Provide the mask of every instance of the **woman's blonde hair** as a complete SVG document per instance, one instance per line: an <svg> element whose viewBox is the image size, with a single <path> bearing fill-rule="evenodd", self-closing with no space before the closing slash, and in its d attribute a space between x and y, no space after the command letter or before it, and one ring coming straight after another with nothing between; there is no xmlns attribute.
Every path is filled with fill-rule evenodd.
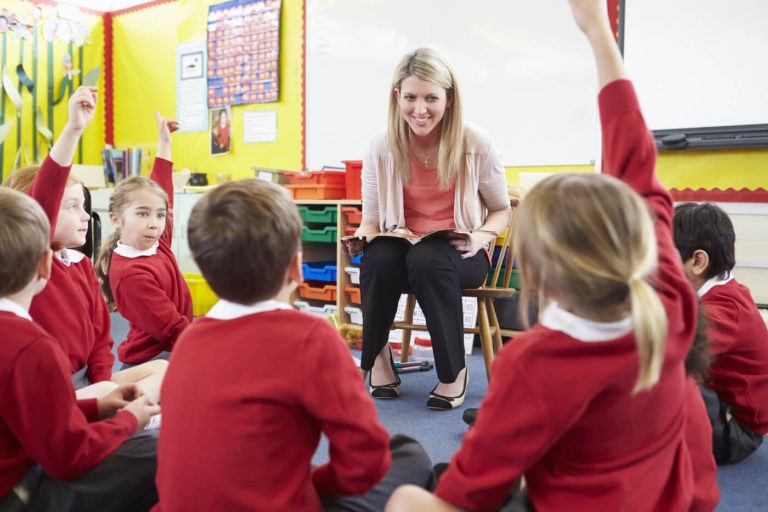
<svg viewBox="0 0 768 512"><path fill-rule="evenodd" d="M145 177L139 176L132 176L119 183L110 196L109 207L109 212L121 216L123 212L134 200L135 194L142 190L148 190L155 193L164 200L168 209L168 198L166 192L155 182ZM102 293L111 311L116 309L114 298L109 280L109 274L112 256L115 248L121 236L120 230L116 229L102 244L94 265L96 273L99 279Z"/></svg>
<svg viewBox="0 0 768 512"><path fill-rule="evenodd" d="M3 183L4 186L23 193L28 194L32 184L41 166L38 164L34 164L21 167L12 172ZM69 173L66 183L66 187L78 184L85 188L84 182ZM52 240L51 247L55 252L65 247L64 243L56 240ZM50 226L51 233L55 233L55 226Z"/></svg>
<svg viewBox="0 0 768 512"><path fill-rule="evenodd" d="M433 83L445 89L448 100L453 102L445 111L441 124L441 129L437 173L440 187L447 188L462 169L465 147L461 97L459 91L454 72L445 59L436 52L428 48L420 48L402 58L394 73L390 95L388 118L388 138L397 169L404 183L409 183L410 171L409 146L410 136L409 126L401 114L398 99L402 81L411 76Z"/></svg>
<svg viewBox="0 0 768 512"><path fill-rule="evenodd" d="M514 242L522 275L521 298L521 318L527 319L527 305L532 291L537 291L545 299L552 295L595 311L612 311L618 315L629 309L633 320L639 361L639 373L633 393L652 387L660 376L667 330L667 317L659 297L647 280L657 266L657 243L649 210L644 200L621 181L605 175L564 173L549 177L535 186L521 202Z"/></svg>

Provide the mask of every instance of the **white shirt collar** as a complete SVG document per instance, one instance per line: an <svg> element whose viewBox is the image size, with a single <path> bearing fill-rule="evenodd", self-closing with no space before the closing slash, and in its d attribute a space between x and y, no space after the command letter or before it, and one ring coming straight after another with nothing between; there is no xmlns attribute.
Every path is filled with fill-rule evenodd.
<svg viewBox="0 0 768 512"><path fill-rule="evenodd" d="M119 240L114 250L114 252L124 257L129 258L135 258L145 256L151 256L156 254L160 242L155 242L151 247L145 250L139 250L129 245L124 244L121 242Z"/></svg>
<svg viewBox="0 0 768 512"><path fill-rule="evenodd" d="M28 320L33 321L27 310L17 303L9 299L2 297L4 298L0 298L0 311L5 311L13 313L20 317L24 318Z"/></svg>
<svg viewBox="0 0 768 512"><path fill-rule="evenodd" d="M634 327L631 315L615 322L597 322L580 317L561 308L558 304L553 302L545 308L541 315L540 323L550 329L563 332L579 341L588 342L596 342L613 340L632 332Z"/></svg>
<svg viewBox="0 0 768 512"><path fill-rule="evenodd" d="M85 254L73 249L62 248L61 250L55 253L56 258L62 263L67 266L78 263L85 258Z"/></svg>
<svg viewBox="0 0 768 512"><path fill-rule="evenodd" d="M290 305L273 299L262 301L248 305L239 304L222 299L213 306L205 316L209 318L224 320L229 320L252 314L282 309L293 309Z"/></svg>
<svg viewBox="0 0 768 512"><path fill-rule="evenodd" d="M734 277L732 273L729 271L724 279L720 279L716 276L711 278L707 281L697 290L697 294L699 298L703 297L707 292L716 286L722 285L727 283L731 281Z"/></svg>

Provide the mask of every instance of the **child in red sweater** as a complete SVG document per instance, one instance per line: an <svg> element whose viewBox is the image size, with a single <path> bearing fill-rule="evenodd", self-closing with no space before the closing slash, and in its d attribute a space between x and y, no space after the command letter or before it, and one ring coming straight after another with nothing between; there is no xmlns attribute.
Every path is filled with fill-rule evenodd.
<svg viewBox="0 0 768 512"><path fill-rule="evenodd" d="M158 148L150 178L132 177L121 182L110 196L109 214L115 230L105 243L96 262L96 270L102 282L102 291L111 307L115 307L129 322L129 331L126 338L118 347L118 356L126 368L155 359L167 359L178 337L192 319L192 301L189 289L181 273L171 248L173 227L173 195L171 149L171 132L178 130L178 122L160 117L156 112L159 133Z"/></svg>
<svg viewBox="0 0 768 512"><path fill-rule="evenodd" d="M97 96L96 88L79 87L70 99L68 122L41 166L30 166L14 172L4 185L29 194L42 205L52 227L52 243L55 250L50 279L45 289L35 297L30 310L31 317L48 332L61 346L69 361L70 373L79 398L98 397L120 385L136 384L155 401L159 400L160 385L168 362L158 361L128 370L112 373L114 358L112 353L113 341L110 334L110 317L108 308L99 290L99 284L91 260L81 252L72 249L84 245L90 215L84 209L85 196L83 184L69 173L70 167L81 135L92 119L95 111Z"/></svg>
<svg viewBox="0 0 768 512"><path fill-rule="evenodd" d="M687 511L696 503L698 482L692 467L689 433L699 432L704 410L689 406L690 382L686 380L684 361L695 333L697 300L685 278L672 239L672 200L654 175L656 148L641 114L633 87L625 75L603 0L570 0L574 18L593 48L601 90L599 98L606 175L561 173L542 181L521 201L515 243L522 279L522 305L533 292L547 300L538 323L502 348L494 363L494 376L474 424L440 479L433 495L412 486L397 490L386 510L498 510L519 478L525 476L526 489L505 506L542 511L650 510ZM711 501L697 510L711 510L716 504ZM713 472L709 472L709 486L716 486Z"/></svg>
<svg viewBox="0 0 768 512"><path fill-rule="evenodd" d="M707 324L712 360L707 379L700 388L712 427L713 453L718 464L728 464L742 461L759 448L768 429L768 331L748 288L736 281L732 273L735 262L735 233L729 216L714 204L683 203L676 207L674 217L674 238L687 276L700 298Z"/></svg>
<svg viewBox="0 0 768 512"><path fill-rule="evenodd" d="M391 491L402 482L426 485L432 476L430 460L419 444L403 436L389 437L376 418L376 411L344 340L326 320L294 310L288 305L292 291L302 279L301 240L302 223L297 209L284 188L255 178L223 184L210 191L195 205L189 219L188 240L195 260L212 289L222 298L205 316L194 320L178 339L163 386L163 421L158 456L157 482L160 498L157 510L170 511L207 510L312 511L329 510L381 511ZM328 438L330 461L314 468L310 465L322 433ZM217 424L215 435L211 435L211 424Z"/></svg>
<svg viewBox="0 0 768 512"><path fill-rule="evenodd" d="M0 381L3 387L0 402L0 510L51 511L107 511L146 510L157 500L153 480L156 463L156 431L142 431L136 434L160 408L146 397L139 395L135 385L121 386L97 399L76 400L69 373L69 362L56 341L31 318L28 311L34 295L42 290L51 275L52 253L49 247L49 223L42 208L30 197L6 188L0 188L0 330L4 339L0 346Z"/></svg>

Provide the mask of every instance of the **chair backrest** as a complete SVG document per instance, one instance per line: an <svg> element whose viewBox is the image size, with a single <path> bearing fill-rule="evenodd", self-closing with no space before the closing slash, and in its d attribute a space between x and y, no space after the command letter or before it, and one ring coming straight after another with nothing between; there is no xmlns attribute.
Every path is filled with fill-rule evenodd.
<svg viewBox="0 0 768 512"><path fill-rule="evenodd" d="M492 265L489 271L490 280L490 284L485 284L483 288L510 288L510 285L513 272L514 260L514 253L512 243L516 219L518 199L511 199L511 214L505 231L496 239L492 242L488 253L493 257L498 248L498 254L494 264L492 258ZM499 280L503 271L503 281Z"/></svg>

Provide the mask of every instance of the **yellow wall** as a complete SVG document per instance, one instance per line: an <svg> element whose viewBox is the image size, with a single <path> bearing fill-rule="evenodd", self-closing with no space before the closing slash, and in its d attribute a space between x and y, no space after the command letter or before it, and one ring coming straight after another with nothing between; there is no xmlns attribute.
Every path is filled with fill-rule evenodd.
<svg viewBox="0 0 768 512"><path fill-rule="evenodd" d="M114 17L114 93L115 145L120 148L137 145L152 146L158 135L153 111L157 108L167 117L176 117L176 44L206 39L207 6L222 2L206 0L179 0ZM279 75L279 102L233 106L233 135L232 150L228 155L210 157L210 132L181 133L174 135L173 150L174 168L179 169L186 167L193 171L207 172L212 183L218 173L230 173L233 178L252 177L254 166L283 169L300 169L302 157L302 86L303 8L301 0L283 0L282 6ZM255 110L277 110L277 142L243 144L243 112Z"/></svg>
<svg viewBox="0 0 768 512"><path fill-rule="evenodd" d="M34 50L34 38L25 39L23 45L24 50L22 63L27 74L32 78L36 68L37 76L35 88L37 95L37 105L33 109L33 95L24 87L22 94L22 107L21 118L17 117L16 107L3 92L2 99L5 104L5 121L14 120L14 124L3 144L2 172L4 177L12 170L19 143L16 126L21 125L22 165L36 161L33 153L34 139L38 141L38 152L42 158L49 152L45 139L34 132L33 112L39 107L42 113L44 124L48 127L48 43L43 36L40 25L36 30L37 46L37 59ZM89 40L84 47L82 67L86 73L96 66L102 66L103 50L103 26L100 17L83 13L83 20L91 29ZM100 152L104 139L104 127L103 108L99 108L96 117L83 137L83 163L100 163ZM19 57L20 39L16 33L8 31L5 35L5 45L6 69L15 85L19 83L16 72L16 68L20 61ZM55 39L53 46L53 96L57 97L63 74L61 63L62 56L70 51L67 44ZM62 130L67 120L67 96L53 109L53 128L54 140ZM28 13L32 6L29 2L18 0L2 4L13 13ZM80 69L79 50L73 45L73 66ZM79 77L75 76L73 88L79 84ZM103 84L103 72L100 76L100 89Z"/></svg>
<svg viewBox="0 0 768 512"><path fill-rule="evenodd" d="M155 147L157 131L153 116L156 108L169 117L176 116L176 44L205 39L207 8L221 0L177 0L114 17L114 132L116 147L136 146ZM230 173L234 178L252 176L252 166L292 169L300 169L302 156L303 0L283 0L280 57L280 102L257 105L242 105L233 108L233 146L230 155L209 157L209 132L181 133L174 136L173 158L177 169L187 167L194 171L208 172L212 183L217 173ZM659 156L658 171L662 182L669 188L768 189L768 149L664 152ZM278 113L278 140L274 143L242 144L243 111L273 109ZM93 25L89 43L84 50L84 67L86 71L97 65L103 66L103 24L99 17L84 15ZM93 123L84 136L84 163L100 163L99 151L104 141L103 104ZM38 102L46 116L47 52L45 43L40 36L37 65L41 87ZM592 166L544 167L508 167L508 176L511 183L518 183L518 172L592 171ZM31 149L32 129L31 94L24 92L22 144ZM18 62L18 38L10 33L7 37L7 69L14 74ZM3 170L7 172L16 153L16 131L14 126L4 146ZM54 84L57 90L61 77L60 60L67 46L57 42L55 46ZM63 101L54 111L54 135L58 135L66 120L66 108ZM31 74L32 66L31 42L26 42L24 66ZM15 116L15 107L6 100L6 120Z"/></svg>

